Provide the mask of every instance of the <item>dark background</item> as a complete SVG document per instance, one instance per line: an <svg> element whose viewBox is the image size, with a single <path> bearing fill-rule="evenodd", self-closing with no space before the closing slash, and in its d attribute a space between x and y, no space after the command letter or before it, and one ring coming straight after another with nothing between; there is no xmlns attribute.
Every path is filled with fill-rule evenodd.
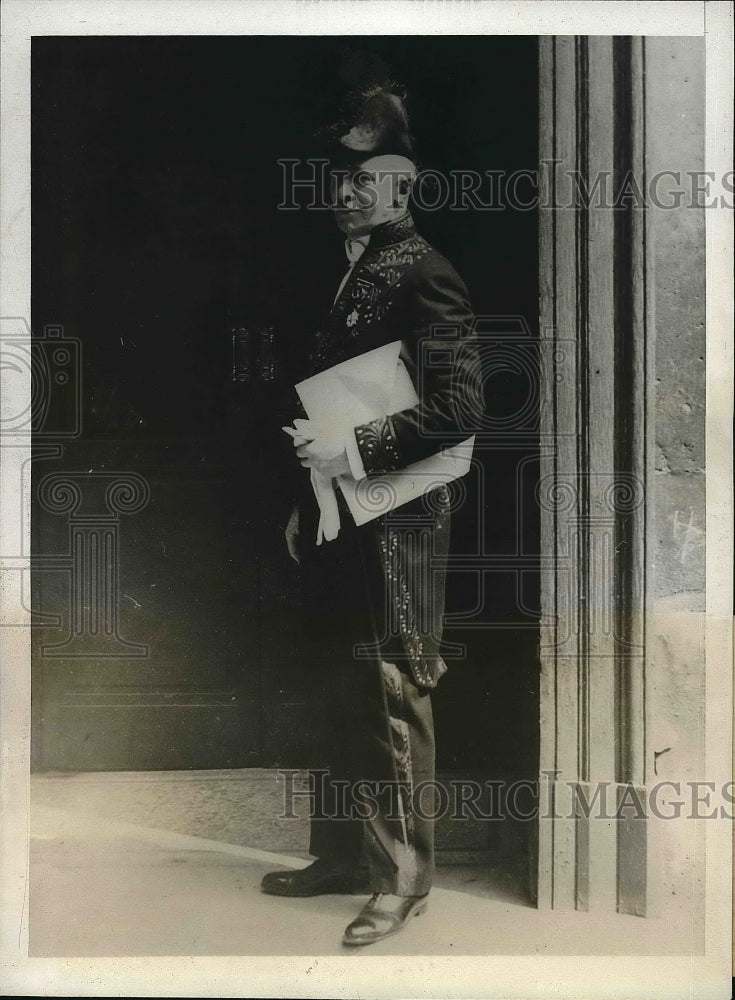
<svg viewBox="0 0 735 1000"><path fill-rule="evenodd" d="M329 38L73 38L33 38L32 58L33 334L54 323L82 342L82 434L54 461L36 457L34 480L64 468L84 476L127 469L147 478L152 494L146 509L120 521L120 635L127 641L149 644L148 658L47 659L40 648L68 633L69 581L64 573L36 573L36 606L61 614L61 628L37 630L34 676L34 765L71 770L300 765L309 734L300 693L298 577L282 543L290 453L279 427L293 416L291 386L308 338L329 305L346 266L339 237L327 212L278 212L282 178L277 158L306 155L314 127L332 105L342 40ZM505 570L478 578L476 570L449 573L448 610L472 619L447 628L446 639L467 646L434 695L439 768L506 777L535 777L537 766L537 573L519 575L514 556L538 554L538 524L533 500L537 449L533 426L520 429L509 418L503 442L490 433L477 451L482 466L466 479L467 503L453 525L455 554L508 555ZM381 55L406 87L422 165L441 171L537 169L537 53L535 38L370 37L349 42ZM466 281L477 313L516 318L491 323L496 348L511 342L497 333L538 335L537 213L506 211L416 211L417 226L452 262ZM267 324L275 328L275 378L232 383L231 329ZM487 391L493 413L512 418L529 395L529 375L512 364L496 366ZM67 544L68 520L35 507L33 542L37 554L63 553Z"/></svg>

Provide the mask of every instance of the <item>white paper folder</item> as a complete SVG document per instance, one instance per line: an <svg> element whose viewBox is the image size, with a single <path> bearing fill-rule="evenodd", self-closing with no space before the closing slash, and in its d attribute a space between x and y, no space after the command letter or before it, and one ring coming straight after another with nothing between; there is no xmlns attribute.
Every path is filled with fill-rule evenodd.
<svg viewBox="0 0 735 1000"><path fill-rule="evenodd" d="M299 383L295 387L309 419L347 437L355 427L373 420L414 406L419 400L410 377L400 357L401 341L395 341L337 365ZM426 493L430 490L464 475L469 471L474 441L473 437L393 473L356 480L351 476L338 476L337 481L356 524L363 524Z"/></svg>

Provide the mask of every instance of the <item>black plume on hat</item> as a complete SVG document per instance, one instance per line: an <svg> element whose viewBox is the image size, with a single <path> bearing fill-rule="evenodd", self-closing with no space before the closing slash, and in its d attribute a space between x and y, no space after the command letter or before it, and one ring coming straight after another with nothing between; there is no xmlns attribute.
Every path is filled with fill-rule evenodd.
<svg viewBox="0 0 735 1000"><path fill-rule="evenodd" d="M405 103L406 97L405 89L390 78L387 67L379 57L367 51L344 51L339 77L347 88L332 120L316 133L325 144L325 152L334 161L347 162L374 156L392 154L414 159L414 142L410 130Z"/></svg>

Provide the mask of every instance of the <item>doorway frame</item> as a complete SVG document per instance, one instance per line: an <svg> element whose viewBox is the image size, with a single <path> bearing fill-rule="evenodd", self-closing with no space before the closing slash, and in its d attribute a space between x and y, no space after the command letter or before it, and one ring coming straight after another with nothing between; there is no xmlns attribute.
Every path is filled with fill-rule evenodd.
<svg viewBox="0 0 735 1000"><path fill-rule="evenodd" d="M595 178L607 170L615 192L628 172L645 177L645 49L643 37L544 36L539 39L540 293L542 375L540 504L542 549L539 810L536 868L539 908L604 909L645 916L647 899L648 823L643 819L646 777L646 657L649 560L646 490L651 475L650 400L646 388L652 357L650 300L647 294L646 216L628 203L612 211L595 200Z"/></svg>

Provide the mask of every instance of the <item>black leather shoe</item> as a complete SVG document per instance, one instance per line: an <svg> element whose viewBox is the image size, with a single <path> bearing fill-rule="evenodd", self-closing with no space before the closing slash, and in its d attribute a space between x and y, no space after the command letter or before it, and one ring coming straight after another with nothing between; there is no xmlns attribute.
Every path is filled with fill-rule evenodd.
<svg viewBox="0 0 735 1000"><path fill-rule="evenodd" d="M370 892L367 872L334 863L320 858L304 869L270 872L263 877L260 889L269 894L292 897L309 897L324 894L355 894Z"/></svg>
<svg viewBox="0 0 735 1000"><path fill-rule="evenodd" d="M351 946L372 944L398 932L407 924L411 917L421 915L428 907L428 893L421 896L400 897L375 893L355 920L348 925L343 935L343 943Z"/></svg>

